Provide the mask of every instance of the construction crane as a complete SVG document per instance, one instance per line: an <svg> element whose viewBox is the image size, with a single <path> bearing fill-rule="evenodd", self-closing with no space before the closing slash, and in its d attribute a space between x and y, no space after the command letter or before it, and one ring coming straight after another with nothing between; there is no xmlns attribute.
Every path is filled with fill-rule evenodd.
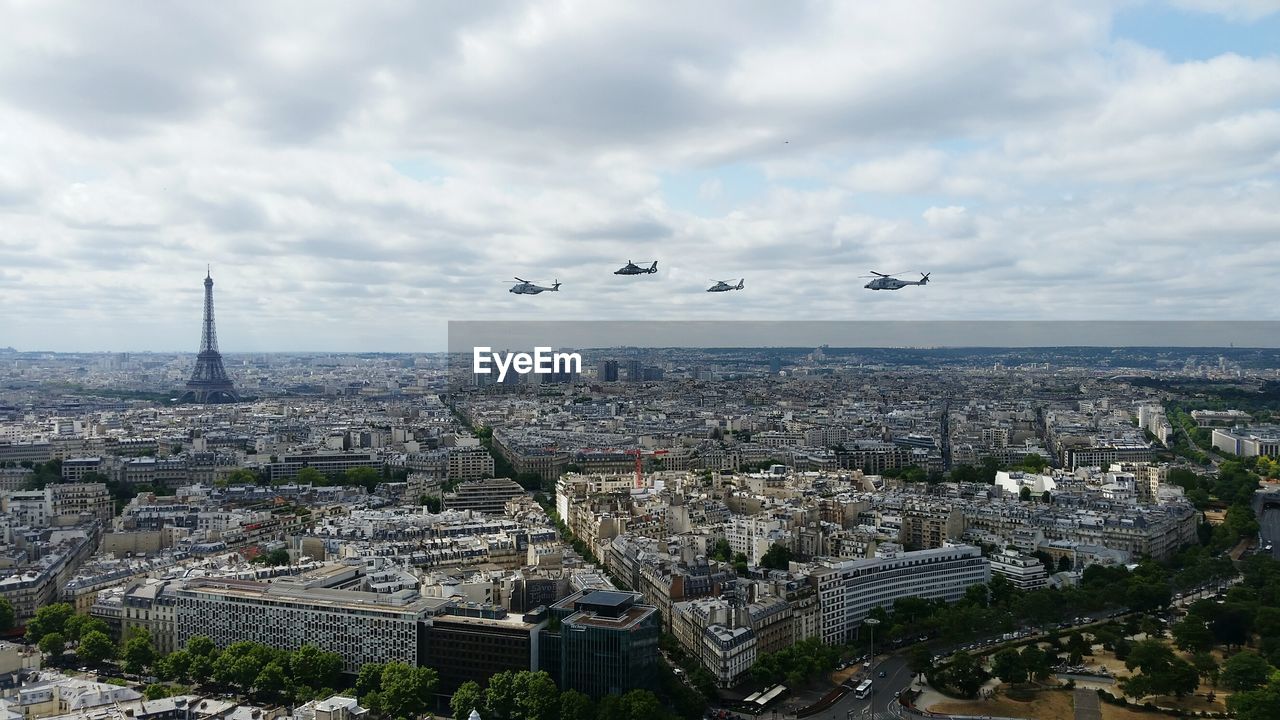
<svg viewBox="0 0 1280 720"><path fill-rule="evenodd" d="M636 449L625 450L625 454L633 456L635 461L635 489L639 490L644 488L643 472L644 458L661 457L667 454L667 450L660 450L648 451L637 448Z"/></svg>

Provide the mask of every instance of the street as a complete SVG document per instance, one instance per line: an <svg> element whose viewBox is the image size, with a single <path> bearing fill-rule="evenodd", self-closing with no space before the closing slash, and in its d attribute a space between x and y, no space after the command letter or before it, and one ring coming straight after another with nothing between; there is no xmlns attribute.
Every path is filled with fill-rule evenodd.
<svg viewBox="0 0 1280 720"><path fill-rule="evenodd" d="M1280 508L1266 507L1261 514L1260 523L1260 532L1263 548L1270 546L1272 556L1280 560Z"/></svg>
<svg viewBox="0 0 1280 720"><path fill-rule="evenodd" d="M873 682L873 693L871 698L858 699L851 691L826 711L809 717L819 720L856 720L863 717L870 701L874 698L874 706L877 720L896 716L889 714L887 707L896 694L910 685L912 677L904 655L891 655L878 662L869 675ZM883 678L878 677L882 670L887 676Z"/></svg>

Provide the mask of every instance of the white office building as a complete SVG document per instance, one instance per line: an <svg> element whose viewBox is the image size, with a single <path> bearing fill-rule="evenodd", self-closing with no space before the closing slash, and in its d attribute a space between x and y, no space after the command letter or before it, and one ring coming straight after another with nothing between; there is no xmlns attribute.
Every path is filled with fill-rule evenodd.
<svg viewBox="0 0 1280 720"><path fill-rule="evenodd" d="M220 648L244 639L291 652L308 643L340 655L346 672L355 673L365 664L399 661L414 665L418 663L418 623L442 611L451 601L439 598L421 598L412 590L388 594L316 588L300 588L244 580L204 579L192 581L176 591L175 625L177 646L183 647L193 636L206 635Z"/></svg>
<svg viewBox="0 0 1280 720"><path fill-rule="evenodd" d="M962 598L970 585L988 583L990 576L990 564L977 547L966 545L951 545L945 547L898 554L892 557L839 561L822 570L814 572L811 576L818 588L822 640L827 644L847 644L853 640L858 629L871 610L877 607L891 609L895 601L906 596L954 602Z"/></svg>
<svg viewBox="0 0 1280 720"><path fill-rule="evenodd" d="M1021 553L1014 549L1007 549L990 557L990 567L992 574L1001 575L1007 578L1011 584L1021 590L1032 590L1048 587L1048 575L1046 567L1039 558Z"/></svg>

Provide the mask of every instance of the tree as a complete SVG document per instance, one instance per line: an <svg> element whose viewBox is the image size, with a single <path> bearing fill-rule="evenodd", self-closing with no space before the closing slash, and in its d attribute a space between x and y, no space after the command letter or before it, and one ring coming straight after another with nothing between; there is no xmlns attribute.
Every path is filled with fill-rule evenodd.
<svg viewBox="0 0 1280 720"><path fill-rule="evenodd" d="M1131 670L1138 669L1142 672L1124 681L1122 686L1127 694L1138 698L1150 695L1173 695L1179 698L1194 691L1199 683L1199 674L1193 666L1176 656L1171 648L1161 642L1153 640L1145 640L1135 644L1124 664Z"/></svg>
<svg viewBox="0 0 1280 720"><path fill-rule="evenodd" d="M0 632L8 631L13 627L15 616L14 610L8 598L0 597Z"/></svg>
<svg viewBox="0 0 1280 720"><path fill-rule="evenodd" d="M517 704L519 715L525 720L556 720L559 708L559 691L548 673L543 672L521 671L517 676L518 699Z"/></svg>
<svg viewBox="0 0 1280 720"><path fill-rule="evenodd" d="M335 686L338 682L342 669L342 658L337 653L324 651L311 644L306 644L291 654L288 660L288 668L295 683L315 689Z"/></svg>
<svg viewBox="0 0 1280 720"><path fill-rule="evenodd" d="M712 558L722 562L727 562L731 559L732 551L727 539L723 538L719 538L715 543L712 553Z"/></svg>
<svg viewBox="0 0 1280 720"><path fill-rule="evenodd" d="M38 646L41 651L49 655L51 660L55 661L61 656L65 649L66 643L64 635L60 632L51 632L43 634L38 643Z"/></svg>
<svg viewBox="0 0 1280 720"><path fill-rule="evenodd" d="M253 485L258 483L258 475L249 469L243 468L238 468L229 473L225 481L227 485Z"/></svg>
<svg viewBox="0 0 1280 720"><path fill-rule="evenodd" d="M434 669L427 667L415 667L402 662L394 662L383 665L378 690L366 697L366 704L374 711L388 717L414 717L427 711L431 704L432 697L438 684L438 675Z"/></svg>
<svg viewBox="0 0 1280 720"><path fill-rule="evenodd" d="M137 628L130 639L126 642L122 656L123 668L127 674L141 674L156 660L156 654L149 631L143 628Z"/></svg>
<svg viewBox="0 0 1280 720"><path fill-rule="evenodd" d="M966 588L964 596L964 601L974 606L981 608L985 608L989 605L990 595L989 588L985 585L979 584L975 584Z"/></svg>
<svg viewBox="0 0 1280 720"><path fill-rule="evenodd" d="M456 690L450 699L450 707L453 712L453 720L466 720L472 711L483 707L483 694L479 685L474 681L466 681Z"/></svg>
<svg viewBox="0 0 1280 720"><path fill-rule="evenodd" d="M166 685L158 683L153 683L146 686L143 691L144 697L148 700L156 700L170 697L172 693L171 689Z"/></svg>
<svg viewBox="0 0 1280 720"><path fill-rule="evenodd" d="M1041 499L1042 504L1052 504L1052 494L1048 489L1042 492Z"/></svg>
<svg viewBox="0 0 1280 720"><path fill-rule="evenodd" d="M1240 646L1247 642L1251 634L1252 616L1247 608L1234 603L1228 603L1221 606L1216 616L1210 623L1210 628L1213 635L1219 642L1228 646Z"/></svg>
<svg viewBox="0 0 1280 720"><path fill-rule="evenodd" d="M94 631L98 631L109 635L109 627L105 622L98 618L87 615L78 614L72 616L65 621L63 631L65 636L72 641L80 641L85 634Z"/></svg>
<svg viewBox="0 0 1280 720"><path fill-rule="evenodd" d="M1192 664L1196 669L1200 676L1212 684L1216 686L1219 673L1219 667L1217 661L1210 652L1196 652L1192 659Z"/></svg>
<svg viewBox="0 0 1280 720"><path fill-rule="evenodd" d="M117 646L105 632L94 629L82 635L76 651L77 657L83 662L89 665L100 665L104 660L113 659L116 655Z"/></svg>
<svg viewBox="0 0 1280 720"><path fill-rule="evenodd" d="M1272 681L1265 687L1259 690L1239 692L1232 695L1227 701L1227 707L1235 716L1239 720L1274 720L1278 717L1276 708L1280 708L1280 681Z"/></svg>
<svg viewBox="0 0 1280 720"><path fill-rule="evenodd" d="M591 699L586 695L578 691L570 689L561 693L559 700L559 720L593 720L594 714ZM455 713L455 720L461 720Z"/></svg>
<svg viewBox="0 0 1280 720"><path fill-rule="evenodd" d="M992 659L992 674L1006 683L1013 684L1025 682L1027 678L1027 672L1019 652L1012 648L1007 648L995 654Z"/></svg>
<svg viewBox="0 0 1280 720"><path fill-rule="evenodd" d="M365 488L368 492L373 492L381 481L381 477L376 469L366 467L349 468L344 475L345 480L347 484L361 486Z"/></svg>
<svg viewBox="0 0 1280 720"><path fill-rule="evenodd" d="M1246 651L1238 653L1225 661L1220 674L1220 679L1224 686L1232 690L1241 691L1254 690L1265 684L1273 669L1263 658L1255 653Z"/></svg>
<svg viewBox="0 0 1280 720"><path fill-rule="evenodd" d="M1019 495L1020 501L1024 502L1028 502L1031 500L1032 492L1029 486L1023 486L1020 490Z"/></svg>
<svg viewBox="0 0 1280 720"><path fill-rule="evenodd" d="M792 552L789 548L774 542L761 558L761 565L767 568L779 570L787 570L792 556Z"/></svg>
<svg viewBox="0 0 1280 720"><path fill-rule="evenodd" d="M1214 638L1204 621L1192 614L1172 626L1172 632L1176 646L1185 651L1193 653L1210 650L1214 643Z"/></svg>
<svg viewBox="0 0 1280 720"><path fill-rule="evenodd" d="M38 608L35 615L26 625L26 637L28 642L37 644L44 635L55 632L64 635L66 622L75 614L74 609L69 603L55 603Z"/></svg>
<svg viewBox="0 0 1280 720"><path fill-rule="evenodd" d="M1050 655L1035 644L1025 646L1021 653L1022 666L1030 677L1039 680L1044 680L1052 676L1052 659Z"/></svg>
<svg viewBox="0 0 1280 720"><path fill-rule="evenodd" d="M208 636L198 635L190 638L187 643L186 649L191 656L196 657L211 657L216 651L216 646Z"/></svg>
<svg viewBox="0 0 1280 720"><path fill-rule="evenodd" d="M274 567L287 565L291 564L291 559L288 550L284 548L278 548L266 553L261 554L254 558L255 563L263 564Z"/></svg>
<svg viewBox="0 0 1280 720"><path fill-rule="evenodd" d="M1135 582L1130 585L1125 597L1130 609L1140 612L1147 612L1167 607L1172 600L1172 593L1168 584L1164 582L1144 582Z"/></svg>
<svg viewBox="0 0 1280 720"><path fill-rule="evenodd" d="M628 691L622 698L623 718L627 720L660 720L668 715L665 709L654 694L650 691L641 689Z"/></svg>
<svg viewBox="0 0 1280 720"><path fill-rule="evenodd" d="M301 485L305 485L320 486L328 484L327 478L321 472L314 468L310 467L305 467L300 469L296 476L296 482Z"/></svg>
<svg viewBox="0 0 1280 720"><path fill-rule="evenodd" d="M379 691L384 664L378 663L370 663L361 666L356 679L355 688L356 696L362 700L367 696Z"/></svg>
<svg viewBox="0 0 1280 720"><path fill-rule="evenodd" d="M949 670L949 680L951 685L965 697L974 697L983 684L989 679L989 675L966 653L960 653Z"/></svg>
<svg viewBox="0 0 1280 720"><path fill-rule="evenodd" d="M1067 651L1073 655L1085 656L1091 654L1091 646L1085 639L1082 633L1075 631L1068 638L1066 645Z"/></svg>
<svg viewBox="0 0 1280 720"><path fill-rule="evenodd" d="M273 700L280 697L288 688L288 682L284 668L277 662L273 661L265 665L253 681L253 689L264 698Z"/></svg>
<svg viewBox="0 0 1280 720"><path fill-rule="evenodd" d="M1042 456L1037 453L1030 453L1023 458L1022 467L1031 472L1036 473L1042 472L1048 465L1048 461Z"/></svg>
<svg viewBox="0 0 1280 720"><path fill-rule="evenodd" d="M156 675L165 680L185 680L189 675L193 657L187 650L179 650L162 657L155 663L154 671Z"/></svg>
<svg viewBox="0 0 1280 720"><path fill-rule="evenodd" d="M516 713L518 688L514 671L505 671L490 676L486 690L483 717L487 720L511 720Z"/></svg>
<svg viewBox="0 0 1280 720"><path fill-rule="evenodd" d="M927 674L932 671L933 667L932 654L926 645L918 644L912 647L908 654L907 661L908 667L914 676L922 676Z"/></svg>

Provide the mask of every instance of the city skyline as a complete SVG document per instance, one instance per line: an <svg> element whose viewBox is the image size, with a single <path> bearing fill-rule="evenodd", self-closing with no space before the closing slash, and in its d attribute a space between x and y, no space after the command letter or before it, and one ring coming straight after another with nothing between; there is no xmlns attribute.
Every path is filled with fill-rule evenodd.
<svg viewBox="0 0 1280 720"><path fill-rule="evenodd" d="M57 350L181 350L193 347L205 264L218 275L224 349L229 352L285 349L414 351L443 343L445 321L472 319L787 319L1041 320L1277 318L1267 270L1280 262L1277 170L1280 166L1280 61L1268 41L1280 28L1274 3L1183 1L1171 3L935 4L881 8L814 4L641 8L564 4L487 5L463 10L384 5L355 9L252 5L93 8L53 3L5 7L0 58L0 223L0 291L7 313L0 345ZM933 273L931 285L883 294L860 289L870 271ZM560 293L521 298L505 292L511 276L565 283ZM611 272L628 260L661 261L658 274L625 279ZM707 296L709 280L747 277L743 292Z"/></svg>

